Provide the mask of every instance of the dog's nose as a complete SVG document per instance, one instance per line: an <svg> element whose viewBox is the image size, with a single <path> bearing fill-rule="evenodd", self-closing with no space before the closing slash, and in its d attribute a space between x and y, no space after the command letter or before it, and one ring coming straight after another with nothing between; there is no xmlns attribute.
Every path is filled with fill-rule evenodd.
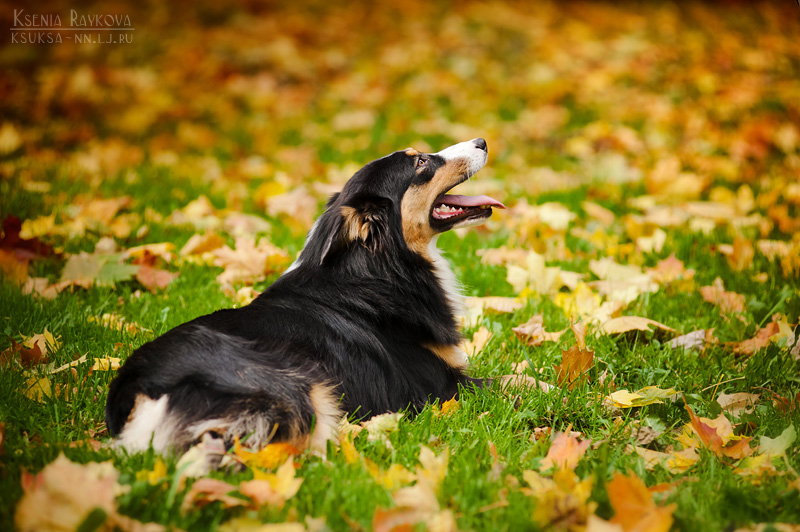
<svg viewBox="0 0 800 532"><path fill-rule="evenodd" d="M477 148L488 152L486 141L482 138L477 138L472 141Z"/></svg>

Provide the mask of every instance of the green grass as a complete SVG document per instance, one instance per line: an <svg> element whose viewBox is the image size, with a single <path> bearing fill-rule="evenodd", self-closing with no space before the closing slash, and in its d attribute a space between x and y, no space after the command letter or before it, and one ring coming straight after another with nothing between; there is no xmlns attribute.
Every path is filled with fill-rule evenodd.
<svg viewBox="0 0 800 532"><path fill-rule="evenodd" d="M551 6L427 3L424 11L404 1L381 9L299 1L262 9L257 3L199 2L197 12L167 4L156 9L122 1L119 11L130 14L138 34L131 46L0 46L4 76L0 112L0 216L31 220L54 213L61 224L89 199L130 196L133 204L124 212L140 219L130 236L114 238L120 248L171 241L179 250L197 230L159 221L203 194L219 209L267 217L272 229L262 235L294 257L303 245L302 233L269 216L255 197L260 185L276 181L288 189L303 185L323 202L318 186L341 182L346 169L410 145L428 144L433 151L479 135L489 142L490 163L474 180L511 207L523 198L533 205L557 201L577 215L567 231L552 231L506 213L482 229L438 240L468 296L517 296L502 266L483 265L476 252L485 248L567 249L547 264L588 275L591 260L608 256L649 268L673 253L695 272L694 286L667 286L633 300L623 314L650 318L683 332L713 328L720 342L699 353L673 349L651 334L586 337L595 358L585 383L553 392L488 390L464 393L456 411L440 417L432 405L390 434L391 449L360 434L353 443L360 454L384 468L396 463L414 471L422 444L451 458L438 498L463 530L533 530L537 499L524 493L523 471L538 469L551 444L534 438L535 429L577 430L593 442L574 472L593 483L590 500L604 519L615 515L607 486L617 473L634 474L648 485L671 484L654 498L661 505L676 503L673 529L720 531L763 522L800 522L800 444L793 442L774 474L755 481L735 474L736 460L722 459L700 447L700 461L682 474L650 468L629 448L635 423L663 431L648 448L666 452L679 447L675 436L689 420L686 404L699 416L716 418L718 393L762 393L755 410L733 420L737 435L777 438L790 424L800 429L800 368L785 346L770 345L750 356L735 356L732 345L752 337L778 312L795 325L800 317L800 278L756 250L751 266L735 271L718 248L738 237L798 242L800 206L796 181L800 143L796 138L800 81L800 27L795 3L555 3ZM220 267L175 262L165 267L181 274L166 289L152 293L133 280L106 287L68 289L50 301L22 294L18 284L0 276L0 351L46 328L61 340L50 360L56 367L86 355L88 362L49 377L55 394L37 403L24 394L30 374L16 364L0 366L0 530L12 530L24 471L38 473L62 452L78 463L111 460L128 492L117 499L122 514L184 530L210 531L244 512L215 503L183 514L180 507L189 487L178 482L177 457L166 457L168 479L153 485L136 474L153 469L159 457L151 452L132 455L113 449L103 423L106 394L114 372L90 371L94 358L129 356L137 347L189 319L235 304L216 282ZM323 518L331 530L371 529L376 509L392 507L393 495L331 443L326 461L306 453L296 460L304 484L284 508L262 508L253 516L265 522L301 521L307 516ZM741 229L728 219L707 234L673 226L660 252L626 255L619 248L634 245L629 225L643 214L629 202L652 191L652 170L670 157L707 184L696 195L664 194L658 204L681 207L686 200L711 200L714 192L753 190L756 202L742 213L761 217L756 226ZM532 294L513 314L488 315L464 332L470 337L481 325L494 333L487 347L470 360L473 375L497 378L524 360L548 383L575 335L534 347L524 346L510 329L542 312L548 332L569 327L570 319L548 294ZM60 254L31 261L27 275L58 281L68 255L91 250L109 231L95 227L73 238L51 234L40 237ZM681 392L676 400L617 412L601 406L602 398L618 389L636 390L649 385ZM741 317L723 315L696 290L718 279L747 301ZM146 329L137 333L108 329L89 319L113 312ZM599 203L617 216L608 228L588 218L583 201ZM609 245L586 241L572 229L601 230ZM211 473L235 485L254 476L247 471ZM250 156L265 161L263 174L245 172ZM555 111L555 123L530 119L542 109ZM91 437L104 443L98 451L76 444ZM489 448L494 444L503 470L499 476ZM774 397L786 398L794 407L776 408ZM274 275L254 285L260 291L276 279ZM352 112L366 112L370 120L352 119ZM632 183L614 179L640 172ZM231 246L235 235L220 233Z"/></svg>
<svg viewBox="0 0 800 532"><path fill-rule="evenodd" d="M355 441L358 451L384 468L396 462L413 470L421 444L452 452L449 467L439 502L455 512L460 528L480 530L529 529L535 500L512 490L506 507L478 510L495 502L511 476L521 481L522 470L535 469L549 446L532 438L534 427L564 430L570 426L596 442L576 469L579 476L595 478L594 497L604 518L613 514L602 487L615 472L634 472L650 484L686 479L666 499L679 504L675 516L678 528L717 530L750 522L800 520L797 490L786 492L785 477L770 478L757 488L731 472L731 467L709 453L685 475L673 475L662 470L645 471L641 459L624 451L630 440L623 427L636 420L667 428L678 428L689 420L681 401L626 411L619 426L598 399L612 391L598 379L605 371L620 388L636 389L649 385L680 390L698 415L716 417L713 391L748 391L765 388L789 398L798 390L797 365L784 349L772 345L743 363L722 346L712 347L702 355L671 348L645 335L633 338L590 337L589 346L597 356L587 384L548 395L528 390L515 397L495 390L463 394L458 411L440 418L429 407L413 419L402 419L398 431L390 434L393 450L359 436ZM130 456L105 446L96 452L69 444L94 436L107 442L103 429L105 394L113 372L88 372L89 364L77 366L77 378L68 372L52 376L53 386L75 387L77 392L69 398L47 398L40 404L21 394L25 380L19 369L9 368L0 373L0 418L5 424L4 454L2 460L0 522L10 525L16 501L21 495L20 470L38 471L63 451L70 459L81 462L111 459L132 491L119 498L120 511L144 521L150 520L189 530L209 530L241 511L220 509L218 502L184 515L178 510L184 493L171 480L154 486L136 478L136 472L153 468L156 457L151 453ZM90 359L110 355L126 358L140 344L186 320L233 304L213 281L218 268L188 265L165 291L153 295L131 281L112 288L66 291L52 301L33 299L5 280L0 287L3 345L48 328L64 342L52 359L58 366L87 353ZM659 256L673 252L697 270L698 283L709 283L719 275L729 287L762 304L749 314L748 325L724 317L696 293L659 291L633 303L626 313L647 316L684 332L716 326L720 339L732 341L750 337L767 310L789 312L798 308L797 280L782 278L774 266L761 260L755 264L774 276L767 286L751 283L749 274L732 272L725 261L692 252L707 243L699 235L671 233L670 245ZM349 465L332 445L327 460L307 455L300 459L297 475L305 479L298 495L282 510L262 510L259 517L273 521L306 516L324 517L332 530L370 526L376 508L392 506L390 492L377 484L361 465ZM513 314L485 317L480 322L495 333L487 348L472 360L473 374L489 378L511 372L511 363L528 360L533 368L543 368L542 379L555 382L553 366L561 360L561 350L574 342L570 334L534 349L520 344L510 329L534 313L543 312L549 329L568 325L568 320L547 298L535 297ZM446 235L440 241L469 295L514 295L503 268L481 265L476 250L504 242L503 230L493 235ZM790 423L800 426L799 412L782 413L763 400L744 426L748 435L776 437ZM87 319L112 311L152 331L134 334L107 329ZM154 228L147 240L184 242L190 233ZM501 479L492 479L489 441L495 445L504 469ZM232 483L252 477L251 473L214 473ZM652 447L662 450L673 442L667 430ZM276 244L297 248L302 239L285 237ZM58 272L58 261L42 265L42 274ZM170 478L174 478L176 457L167 457ZM800 468L796 452L788 459L794 468ZM136 195L141 191L124 187L119 192Z"/></svg>

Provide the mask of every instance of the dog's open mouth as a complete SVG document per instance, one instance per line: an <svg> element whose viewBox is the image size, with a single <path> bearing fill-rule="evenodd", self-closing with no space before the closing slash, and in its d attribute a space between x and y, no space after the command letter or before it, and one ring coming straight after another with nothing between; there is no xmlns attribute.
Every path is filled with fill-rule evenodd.
<svg viewBox="0 0 800 532"><path fill-rule="evenodd" d="M504 205L498 201L486 195L476 196L470 196L442 194L435 201L431 216L433 224L444 230L467 221L471 222L490 217L492 212L492 207L505 209Z"/></svg>

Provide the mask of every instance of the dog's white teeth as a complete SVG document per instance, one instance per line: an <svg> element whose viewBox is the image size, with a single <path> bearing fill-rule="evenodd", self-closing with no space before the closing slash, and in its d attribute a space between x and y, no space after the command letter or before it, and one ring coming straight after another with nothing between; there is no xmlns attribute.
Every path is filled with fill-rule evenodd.
<svg viewBox="0 0 800 532"><path fill-rule="evenodd" d="M458 213L463 212L463 209L459 207L454 207L443 204L436 206L437 213L445 214Z"/></svg>

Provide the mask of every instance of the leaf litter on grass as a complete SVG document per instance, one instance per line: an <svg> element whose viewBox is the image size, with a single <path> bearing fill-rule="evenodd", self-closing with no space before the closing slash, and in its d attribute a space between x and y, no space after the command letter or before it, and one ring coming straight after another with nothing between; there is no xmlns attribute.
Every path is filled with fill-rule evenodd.
<svg viewBox="0 0 800 532"><path fill-rule="evenodd" d="M465 348L480 377L503 365L528 363L554 375L565 397L545 413L530 394L515 396L515 415L551 419L548 436L580 421L587 436L572 446L601 445L648 423L665 424L654 439L634 442L649 473L638 481L626 464L604 463L604 483L594 487L587 469L599 463L590 451L549 475L502 454L525 427L492 409L470 416L470 399L432 407L432 431L399 443L400 419L384 418L366 424L372 438L342 435L339 453L391 495L406 488L405 512L363 504L359 516L341 518L339 501L324 505L343 527L481 527L480 516L519 514L514 481L542 496L531 517L540 527L660 530L688 519L680 496L682 474L712 459L754 484L770 477L796 491L796 441L787 417L798 411L798 392L780 362L798 352L793 330L798 320L800 130L797 125L798 21L793 3L620 6L609 4L539 6L470 3L446 8L446 18L414 16L427 6L405 3L374 10L317 6L311 18L302 3L270 7L228 6L229 14L202 3L199 14L164 7L155 18L133 5L123 5L161 51L149 55L137 46L94 48L90 57L59 45L57 61L41 61L46 48L9 57L0 139L3 216L0 269L16 306L16 288L37 305L22 321L11 308L2 365L37 414L52 409L61 428L102 417L103 379L123 357L91 341L100 325L143 342L152 333L135 325L158 323L157 312L192 296L186 265L197 265L236 306L252 301L268 278L286 269L323 202L364 162L405 145L435 151L449 143L483 135L494 154L482 177L461 186L507 197L509 210L494 217L473 241L459 233L445 247L473 284L464 322L472 334ZM446 469L459 476L476 426L493 431L487 466L503 488L457 504L417 479L423 444L444 456L435 439L458 431ZM46 462L33 424L10 415L3 425L13 447ZM63 318L61 351L23 345L20 332L43 331L53 313ZM284 449L266 447L232 455L266 474L285 463ZM62 404L69 374L82 387L93 381L89 403ZM147 293L115 307L112 300L96 303L97 294L141 289ZM648 496L651 473L677 479L673 491ZM227 520L228 529L259 529L263 519L250 515ZM221 504L247 480L227 479L216 484ZM565 332L569 321L585 323L590 345ZM298 487L330 502L336 495L304 483ZM526 436L526 452L544 460L546 451ZM317 467L316 458L290 453L295 465ZM607 496L612 513L598 518L593 507ZM419 466L406 468L396 459L419 454ZM757 503L774 511L778 504L750 491ZM285 526L312 529L315 523L297 518ZM608 405L612 408L586 411L571 404ZM70 310L72 304L88 310L84 319ZM695 401L686 410L676 390ZM134 463L115 456L120 471Z"/></svg>

